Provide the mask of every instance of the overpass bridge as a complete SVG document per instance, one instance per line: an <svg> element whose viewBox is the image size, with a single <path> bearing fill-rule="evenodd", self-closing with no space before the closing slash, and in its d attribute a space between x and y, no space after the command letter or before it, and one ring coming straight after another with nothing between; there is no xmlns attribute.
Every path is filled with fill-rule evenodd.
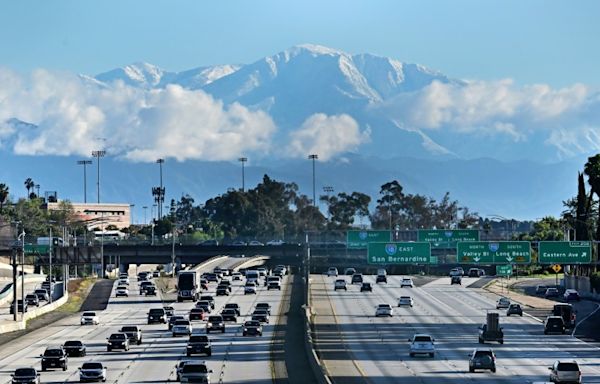
<svg viewBox="0 0 600 384"><path fill-rule="evenodd" d="M180 245L125 245L107 244L102 247L98 246L56 247L52 247L52 264L82 265L87 264L101 264L101 256L103 255L105 264L112 263L131 264L166 264L171 262L174 253L177 264L198 264L216 255L237 256L243 255L247 257L258 255L269 256L274 259L280 260L293 259L301 259L304 253L304 247L300 244L288 244L277 246L214 246ZM43 265L50 265L50 258L48 254L36 254L27 256L26 264Z"/></svg>

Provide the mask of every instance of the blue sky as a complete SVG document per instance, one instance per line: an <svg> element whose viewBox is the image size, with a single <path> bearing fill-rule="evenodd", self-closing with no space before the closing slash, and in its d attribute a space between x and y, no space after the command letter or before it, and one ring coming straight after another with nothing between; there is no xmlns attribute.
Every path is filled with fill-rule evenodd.
<svg viewBox="0 0 600 384"><path fill-rule="evenodd" d="M137 61L146 61L170 70L181 70L204 65L231 63L248 63L300 43L320 44L354 53L367 52L423 64L453 77L487 80L513 77L519 84L544 83L558 88L578 82L594 86L600 85L600 52L598 48L600 1L429 1L321 1L244 0L238 1L190 1L108 0L90 1L70 0L38 1L3 1L0 7L0 65L21 72L44 68L94 74Z"/></svg>

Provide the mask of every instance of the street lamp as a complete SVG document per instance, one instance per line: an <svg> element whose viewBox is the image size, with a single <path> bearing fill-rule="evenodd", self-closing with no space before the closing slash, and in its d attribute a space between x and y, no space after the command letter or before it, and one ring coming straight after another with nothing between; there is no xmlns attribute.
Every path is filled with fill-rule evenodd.
<svg viewBox="0 0 600 384"><path fill-rule="evenodd" d="M163 183L162 164L166 161L162 158L156 159L156 163L159 164L160 179L160 183L159 188L156 192L157 192L157 197L156 195L158 207L158 220L162 219L162 204L164 201L165 190L163 187Z"/></svg>
<svg viewBox="0 0 600 384"><path fill-rule="evenodd" d="M144 206L142 207L144 211L144 225L148 224L147 223L147 218L146 213L147 215L147 210L148 206Z"/></svg>
<svg viewBox="0 0 600 384"><path fill-rule="evenodd" d="M246 191L245 190L245 169L244 164L249 160L245 157L241 157L237 160L240 161L242 165L242 192Z"/></svg>
<svg viewBox="0 0 600 384"><path fill-rule="evenodd" d="M103 150L94 150L96 151L92 151L92 156L97 158L97 203L100 204L100 158L105 156L107 151Z"/></svg>
<svg viewBox="0 0 600 384"><path fill-rule="evenodd" d="M134 210L135 204L129 204L130 208L131 224L132 225L136 224L135 223L134 218Z"/></svg>
<svg viewBox="0 0 600 384"><path fill-rule="evenodd" d="M316 154L312 154L308 156L309 161L310 160L312 160L312 168L313 196L313 206L317 207L316 206L316 198L315 179L315 162L318 158L318 155Z"/></svg>
<svg viewBox="0 0 600 384"><path fill-rule="evenodd" d="M87 180L86 171L87 165L91 165L93 161L89 160L80 160L76 162L79 165L83 165L84 173L84 203L87 203Z"/></svg>
<svg viewBox="0 0 600 384"><path fill-rule="evenodd" d="M331 186L325 186L324 185L323 190L327 195L327 217L328 221L330 217L329 206L329 202L330 194L334 192L334 188Z"/></svg>

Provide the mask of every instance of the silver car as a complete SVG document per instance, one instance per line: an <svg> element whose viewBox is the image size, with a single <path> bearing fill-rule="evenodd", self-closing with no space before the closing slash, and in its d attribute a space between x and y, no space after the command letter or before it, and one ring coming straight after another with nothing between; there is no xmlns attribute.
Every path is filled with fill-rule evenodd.
<svg viewBox="0 0 600 384"><path fill-rule="evenodd" d="M552 366L548 368L551 372L550 373L549 381L555 383L575 383L580 384L582 381L582 373L580 368L577 362L573 360L571 361L563 361L557 360Z"/></svg>
<svg viewBox="0 0 600 384"><path fill-rule="evenodd" d="M434 341L433 337L427 334L415 334L412 339L407 340L411 343L410 346L410 350L409 355L412 357L418 354L426 354L430 357L434 357L435 351Z"/></svg>

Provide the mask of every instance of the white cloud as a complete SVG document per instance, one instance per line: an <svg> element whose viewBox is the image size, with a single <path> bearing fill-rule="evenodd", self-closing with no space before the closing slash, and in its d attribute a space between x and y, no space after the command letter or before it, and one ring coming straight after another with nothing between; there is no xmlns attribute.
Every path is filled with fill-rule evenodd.
<svg viewBox="0 0 600 384"><path fill-rule="evenodd" d="M370 129L361 132L358 123L350 116L345 114L329 116L319 113L311 116L307 118L299 129L290 133L290 143L287 149L287 154L293 156L306 156L310 154L318 154L320 160L325 161L342 152L356 149L361 144L370 141Z"/></svg>
<svg viewBox="0 0 600 384"><path fill-rule="evenodd" d="M600 115L597 111L600 106L600 98L584 85L578 84L559 89L553 89L547 85L541 84L519 87L510 79L490 82L478 81L470 81L464 84L434 82L420 91L401 95L375 108L380 110L397 122L399 126L425 131L438 132L446 131L465 136L488 137L503 136L514 142L525 142L529 139L543 137L547 138L546 143L555 146L562 155L570 155L597 149L598 145L594 140L600 133Z"/></svg>
<svg viewBox="0 0 600 384"><path fill-rule="evenodd" d="M12 150L17 154L40 155L44 154L89 156L92 150L104 145L111 154L136 161L153 161L159 157L174 158L181 161L189 159L220 160L234 159L242 153L269 152L271 137L277 128L267 113L251 111L237 103L227 106L202 91L190 91L175 85L169 86L164 89L147 90L130 87L120 82L105 86L87 78L63 73L54 73L41 70L33 72L29 78L23 78L10 71L0 69L0 122L15 118L38 125L33 129L20 126L16 131L5 123L0 126L0 137L5 145L9 136L13 136L14 146ZM96 138L106 138L105 145Z"/></svg>

